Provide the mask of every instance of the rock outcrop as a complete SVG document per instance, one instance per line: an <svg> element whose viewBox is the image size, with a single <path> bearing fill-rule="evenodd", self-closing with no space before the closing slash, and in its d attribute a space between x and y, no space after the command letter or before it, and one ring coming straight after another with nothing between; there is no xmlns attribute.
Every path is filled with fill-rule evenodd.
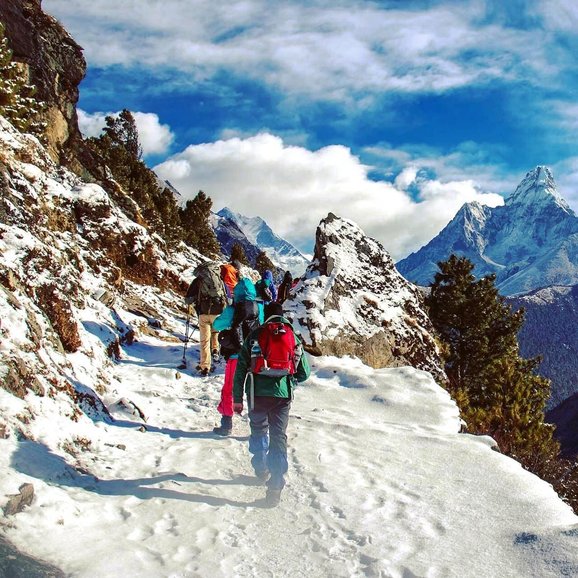
<svg viewBox="0 0 578 578"><path fill-rule="evenodd" d="M13 59L21 65L28 79L28 83L36 86L36 97L47 105L42 118L47 123L46 133L47 149L52 159L73 167L79 173L79 168L75 159L75 151L81 141L76 110L79 93L78 87L86 72L86 64L81 48L55 19L42 11L41 0L1 0L0 5L0 20L5 26L5 33L13 53Z"/></svg>
<svg viewBox="0 0 578 578"><path fill-rule="evenodd" d="M390 256L377 241L366 236L360 228L352 222L330 214L320 224L317 230L314 258L291 298L284 306L309 351L319 355L356 356L372 367L393 367L409 365L431 372L437 379L443 379L444 375L431 324L424 310L420 291L398 273Z"/></svg>

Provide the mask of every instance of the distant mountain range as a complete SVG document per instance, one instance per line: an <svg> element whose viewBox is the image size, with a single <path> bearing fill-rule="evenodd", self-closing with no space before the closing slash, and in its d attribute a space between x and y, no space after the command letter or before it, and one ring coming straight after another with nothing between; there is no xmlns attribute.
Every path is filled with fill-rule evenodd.
<svg viewBox="0 0 578 578"><path fill-rule="evenodd" d="M554 286L531 292L525 295L508 298L508 302L516 309L523 307L525 311L525 322L519 334L520 352L525 357L543 356L543 360L539 368L539 373L552 380L552 394L547 406L550 410L578 391L578 285L572 286Z"/></svg>
<svg viewBox="0 0 578 578"><path fill-rule="evenodd" d="M225 207L215 214L213 220L213 228L224 253L229 255L235 242L242 245L249 260L253 262L260 251L264 251L274 264L284 271L289 269L295 278L302 275L309 264L309 260L287 241L275 234L267 223L261 217L249 217L236 213Z"/></svg>
<svg viewBox="0 0 578 578"><path fill-rule="evenodd" d="M578 218L558 192L551 172L547 167L539 166L529 172L503 206L492 208L473 202L464 205L449 224L432 240L424 247L397 263L397 268L408 280L421 285L429 285L438 269L437 263L447 259L452 253L469 258L475 265L474 274L479 277L492 273L496 273L496 284L503 295L514 295L553 285L573 285L578 283Z"/></svg>
<svg viewBox="0 0 578 578"><path fill-rule="evenodd" d="M525 322L519 334L520 353L525 357L542 356L542 361L538 369L539 374L551 380L551 396L547 404L547 420L556 425L556 436L561 442L564 453L568 455L578 455L578 285L572 286L554 286L531 292L525 295L508 298L508 302L516 309L523 307L525 311Z"/></svg>

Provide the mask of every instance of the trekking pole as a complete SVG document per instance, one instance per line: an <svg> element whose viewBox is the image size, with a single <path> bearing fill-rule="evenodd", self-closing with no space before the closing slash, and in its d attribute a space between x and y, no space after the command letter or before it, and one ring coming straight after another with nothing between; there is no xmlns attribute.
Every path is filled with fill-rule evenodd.
<svg viewBox="0 0 578 578"><path fill-rule="evenodd" d="M178 369L185 369L187 366L186 355L186 351L189 338L190 313L190 304L187 304L187 313L185 331L185 337L184 342L182 362Z"/></svg>

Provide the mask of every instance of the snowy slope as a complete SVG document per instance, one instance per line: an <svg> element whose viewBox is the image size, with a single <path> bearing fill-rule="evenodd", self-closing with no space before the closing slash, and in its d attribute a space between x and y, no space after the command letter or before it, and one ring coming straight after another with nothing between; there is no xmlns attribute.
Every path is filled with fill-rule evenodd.
<svg viewBox="0 0 578 578"><path fill-rule="evenodd" d="M492 440L460 434L457 407L428 374L411 368L372 370L355 359L315 358L312 378L298 389L289 425L290 469L281 505L273 511L263 508L264 490L251 475L247 445L248 425L244 418L235 418L234 436L224 440L212 434L223 370L204 380L175 370L182 349L154 335L123 349L122 360L107 371L112 387L104 399L118 421L62 420L49 411L30 424L28 439L0 439L0 495L13 494L23 482L33 483L37 496L33 505L4 524L3 533L21 549L33 553L75 577L114 576L148 577L375 576L513 577L574 575L578 570L578 519L549 486L524 470L515 462L491 450ZM1 411L25 410L34 400L16 401L0 390ZM121 411L114 404L122 397L135 403L145 414L147 422ZM72 456L54 444L61 437L71 440ZM192 364L197 352L194 343L188 350Z"/></svg>

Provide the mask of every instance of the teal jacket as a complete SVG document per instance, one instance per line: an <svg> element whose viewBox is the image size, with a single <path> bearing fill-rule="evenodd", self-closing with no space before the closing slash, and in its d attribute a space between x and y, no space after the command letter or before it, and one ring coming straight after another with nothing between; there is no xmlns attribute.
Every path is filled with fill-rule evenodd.
<svg viewBox="0 0 578 578"><path fill-rule="evenodd" d="M256 287L251 280L247 278L242 278L235 287L233 293L233 305L227 306L221 314L217 317L213 323L214 330L220 332L231 328L233 323L235 304L247 301L257 301ZM264 309L263 304L258 302L259 310L259 323L264 323Z"/></svg>
<svg viewBox="0 0 578 578"><path fill-rule="evenodd" d="M295 374L292 376L270 377L257 374L254 375L254 390L255 396L290 398L292 397L292 389L295 383L305 381L310 375L310 367L305 352L303 352ZM242 403L245 392L249 395L250 380L246 378L251 366L251 342L257 338L258 329L249 334L247 338L244 342L240 352L234 377L233 396L235 403ZM299 337L295 335L296 344L301 344ZM278 318L288 323L290 322L286 318L280 317Z"/></svg>

